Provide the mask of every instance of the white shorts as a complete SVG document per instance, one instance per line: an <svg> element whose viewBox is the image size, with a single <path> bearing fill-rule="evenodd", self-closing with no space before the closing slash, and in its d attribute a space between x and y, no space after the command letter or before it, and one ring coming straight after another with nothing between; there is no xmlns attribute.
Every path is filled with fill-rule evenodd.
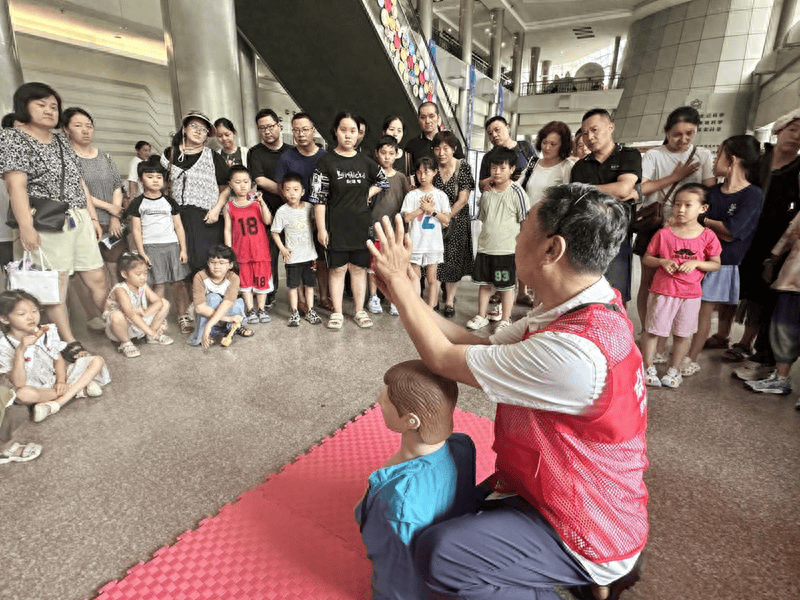
<svg viewBox="0 0 800 600"><path fill-rule="evenodd" d="M413 264L418 265L423 267L441 264L444 262L444 252L433 252L431 253L412 253L410 261Z"/></svg>

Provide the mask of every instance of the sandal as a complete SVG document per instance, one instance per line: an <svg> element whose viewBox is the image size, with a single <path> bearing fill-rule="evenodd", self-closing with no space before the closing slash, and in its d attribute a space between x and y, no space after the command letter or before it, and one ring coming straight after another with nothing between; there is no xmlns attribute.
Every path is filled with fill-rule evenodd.
<svg viewBox="0 0 800 600"><path fill-rule="evenodd" d="M236 330L235 334L246 338L253 337L254 333L255 332L251 329L244 326L239 326Z"/></svg>
<svg viewBox="0 0 800 600"><path fill-rule="evenodd" d="M343 314L334 312L330 317L327 326L328 329L333 329L338 330L342 328L343 324Z"/></svg>
<svg viewBox="0 0 800 600"><path fill-rule="evenodd" d="M124 342L118 347L118 351L122 353L126 358L132 358L139 357L141 354L140 350L129 340Z"/></svg>
<svg viewBox="0 0 800 600"><path fill-rule="evenodd" d="M33 421L37 423L42 421L48 417L57 413L61 407L59 403L55 401L46 402L35 404L33 408Z"/></svg>
<svg viewBox="0 0 800 600"><path fill-rule="evenodd" d="M91 381L84 390L85 395L89 397L98 397L102 395L102 387L95 381Z"/></svg>
<svg viewBox="0 0 800 600"><path fill-rule="evenodd" d="M148 344L163 345L171 345L174 341L172 338L162 333L159 334L153 337L148 335L146 340Z"/></svg>
<svg viewBox="0 0 800 600"><path fill-rule="evenodd" d="M750 347L740 343L734 343L732 347L724 352L721 357L723 361L732 362L743 362L750 354Z"/></svg>
<svg viewBox="0 0 800 600"><path fill-rule="evenodd" d="M706 349L727 349L729 344L728 343L728 338L721 338L718 334L714 334L705 341L703 348Z"/></svg>
<svg viewBox="0 0 800 600"><path fill-rule="evenodd" d="M189 334L193 333L194 329L194 325L192 324L192 320L188 314L184 314L179 317L178 320L180 331L183 334Z"/></svg>
<svg viewBox="0 0 800 600"><path fill-rule="evenodd" d="M74 363L79 358L90 356L90 353L84 348L80 342L76 340L67 344L61 353L63 358L70 363Z"/></svg>
<svg viewBox="0 0 800 600"><path fill-rule="evenodd" d="M373 322L369 315L366 311L362 310L355 314L354 319L357 324L360 328L369 328L373 326Z"/></svg>
<svg viewBox="0 0 800 600"><path fill-rule="evenodd" d="M5 464L11 462L24 462L32 460L38 457L41 453L42 448L39 444L33 443L28 443L24 445L14 442L11 446L0 454L0 464Z"/></svg>

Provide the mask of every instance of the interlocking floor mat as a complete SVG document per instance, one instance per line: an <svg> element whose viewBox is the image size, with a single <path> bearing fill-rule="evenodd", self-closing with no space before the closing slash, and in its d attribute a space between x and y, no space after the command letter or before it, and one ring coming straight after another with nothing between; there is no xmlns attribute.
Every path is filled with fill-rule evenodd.
<svg viewBox="0 0 800 600"><path fill-rule="evenodd" d="M268 479L265 483L242 495L235 503L224 506L216 516L205 519L196 530L186 532L172 545L158 550L150 561L133 566L123 580L110 582L100 590L97 600L350 600L369 599L371 570L352 511L365 491L368 476L398 449L400 436L386 429L379 408L373 407ZM494 465L492 421L456 409L454 430L470 434L477 448L477 477L479 482L491 473Z"/></svg>

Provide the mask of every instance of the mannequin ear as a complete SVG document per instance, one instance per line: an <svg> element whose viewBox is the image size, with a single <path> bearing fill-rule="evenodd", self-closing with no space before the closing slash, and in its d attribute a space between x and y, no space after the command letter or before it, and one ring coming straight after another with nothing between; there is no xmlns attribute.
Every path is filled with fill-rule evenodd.
<svg viewBox="0 0 800 600"><path fill-rule="evenodd" d="M412 413L408 413L404 415L405 425L408 430L414 430L418 431L421 426L421 420L416 414Z"/></svg>

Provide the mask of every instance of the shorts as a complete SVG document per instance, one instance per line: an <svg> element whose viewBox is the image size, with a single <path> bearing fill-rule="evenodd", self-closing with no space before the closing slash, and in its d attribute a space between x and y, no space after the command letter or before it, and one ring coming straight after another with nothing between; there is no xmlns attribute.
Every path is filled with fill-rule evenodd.
<svg viewBox="0 0 800 600"><path fill-rule="evenodd" d="M475 264L472 277L474 283L478 285L488 286L492 286L499 291L505 291L514 289L516 284L515 255L489 255L478 252L475 259Z"/></svg>
<svg viewBox="0 0 800 600"><path fill-rule="evenodd" d="M75 223L75 227L71 229L68 222L62 232L54 232L38 231L41 241L41 250L51 269L70 274L94 270L103 267L103 260L101 256L91 218L87 209L72 207L67 213ZM17 239L14 243L14 254L16 258L22 258L23 252L21 243Z"/></svg>
<svg viewBox="0 0 800 600"><path fill-rule="evenodd" d="M259 294L265 294L273 291L272 273L270 261L258 261L256 262L243 262L239 264L240 291L245 292L253 292Z"/></svg>
<svg viewBox="0 0 800 600"><path fill-rule="evenodd" d="M121 343L122 341L115 336L111 328L111 315L115 312L122 312L120 311L112 311L110 312L104 312L102 316L105 322L105 332L108 338L114 342ZM142 330L128 320L128 339L131 340L143 338L146 334ZM156 315L155 313L151 315L146 315L141 318L150 326Z"/></svg>
<svg viewBox="0 0 800 600"><path fill-rule="evenodd" d="M793 364L800 355L800 294L786 292L778 293L777 303L770 323L769 336L770 342L775 359L777 363Z"/></svg>
<svg viewBox="0 0 800 600"><path fill-rule="evenodd" d="M412 253L410 260L411 264L417 265L424 267L441 264L444 262L444 252L432 252L430 253Z"/></svg>
<svg viewBox="0 0 800 600"><path fill-rule="evenodd" d="M186 279L190 273L188 265L180 262L180 247L179 243L169 243L165 244L144 244L144 251L150 259L151 264L148 275L148 285L152 286L167 283L177 282Z"/></svg>
<svg viewBox="0 0 800 600"><path fill-rule="evenodd" d="M361 268L368 268L370 265L370 260L372 256L369 250L365 248L358 250L347 250L343 251L333 250L328 250L328 264L329 268L334 269L347 265L348 263Z"/></svg>
<svg viewBox="0 0 800 600"><path fill-rule="evenodd" d="M737 265L723 265L719 271L706 273L702 282L702 300L706 302L712 302L722 304L738 304L740 291L740 285L739 274Z"/></svg>
<svg viewBox="0 0 800 600"><path fill-rule="evenodd" d="M697 331L699 310L701 303L701 298L677 298L659 294L649 293L647 302L646 329L650 334L662 337L667 337L671 334L684 338L690 337Z"/></svg>
<svg viewBox="0 0 800 600"><path fill-rule="evenodd" d="M315 264L314 260L302 263L290 264L285 265L286 271L286 284L289 289L295 289L302 285L309 287L314 287L317 283Z"/></svg>
<svg viewBox="0 0 800 600"><path fill-rule="evenodd" d="M13 257L14 253L13 248L14 244L13 241L2 241L0 244L0 267L5 267L8 263L13 261Z"/></svg>

